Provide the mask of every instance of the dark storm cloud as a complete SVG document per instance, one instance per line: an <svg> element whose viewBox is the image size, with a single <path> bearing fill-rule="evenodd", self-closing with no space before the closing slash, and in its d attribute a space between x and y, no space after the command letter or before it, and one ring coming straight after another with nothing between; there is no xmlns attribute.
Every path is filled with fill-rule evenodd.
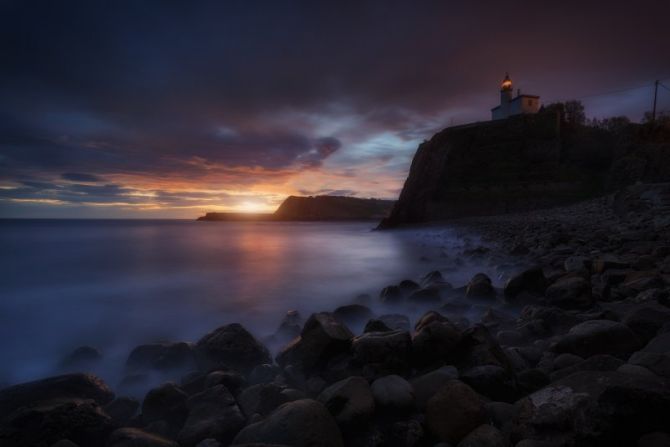
<svg viewBox="0 0 670 447"><path fill-rule="evenodd" d="M76 182L89 182L93 183L102 181L102 178L94 175L82 173L64 173L60 175L63 179Z"/></svg>
<svg viewBox="0 0 670 447"><path fill-rule="evenodd" d="M670 76L670 32L666 22L670 11L668 0L566 2L509 1L284 1L67 1L9 0L0 3L0 105L0 181L14 183L33 178L99 184L114 175L142 175L176 179L197 179L214 169L261 168L269 171L323 169L332 159L338 172L353 178L360 160L384 163L391 176L405 169L414 144L443 126L488 118L488 110L498 100L497 85L506 70L511 72L517 86L551 100L577 98ZM642 89L630 101L602 100L597 105L597 113L629 113L636 119L647 106L649 91ZM105 197L102 189L75 191L71 186L57 184L72 193ZM670 98L661 99L661 107L670 108ZM242 174L240 183L253 181Z"/></svg>

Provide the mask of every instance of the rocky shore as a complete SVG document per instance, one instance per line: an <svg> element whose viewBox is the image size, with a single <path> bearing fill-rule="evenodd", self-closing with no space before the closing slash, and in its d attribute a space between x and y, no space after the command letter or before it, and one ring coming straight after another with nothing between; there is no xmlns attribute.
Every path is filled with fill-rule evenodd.
<svg viewBox="0 0 670 447"><path fill-rule="evenodd" d="M319 446L521 446L670 446L670 215L660 201L648 200L650 191L631 189L616 196L533 213L459 220L448 224L465 235L475 231L482 239L451 256L499 267L500 274L508 278L501 289L486 274L477 274L466 284L450 284L448 272L432 271L419 280L406 279L382 289L378 297L359 297L352 304L307 316L289 310L271 339L259 340L238 323L219 327L193 343L181 342L140 345L128 355L123 389L151 373L183 371L181 379L154 387L141 400L115 393L101 379L86 373L69 374L0 389L0 446L114 447ZM93 348L81 347L63 362L85 369L101 355ZM274 359L266 345L283 345ZM412 322L407 315L423 314ZM386 306L388 313L371 311Z"/></svg>

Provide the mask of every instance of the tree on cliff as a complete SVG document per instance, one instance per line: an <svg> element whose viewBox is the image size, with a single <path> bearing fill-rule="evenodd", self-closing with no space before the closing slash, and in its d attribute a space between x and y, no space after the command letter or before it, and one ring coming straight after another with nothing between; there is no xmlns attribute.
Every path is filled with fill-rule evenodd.
<svg viewBox="0 0 670 447"><path fill-rule="evenodd" d="M558 112L564 125L574 127L586 125L586 116L584 111L584 107L581 101L574 100L570 101L551 103L543 109L548 112Z"/></svg>

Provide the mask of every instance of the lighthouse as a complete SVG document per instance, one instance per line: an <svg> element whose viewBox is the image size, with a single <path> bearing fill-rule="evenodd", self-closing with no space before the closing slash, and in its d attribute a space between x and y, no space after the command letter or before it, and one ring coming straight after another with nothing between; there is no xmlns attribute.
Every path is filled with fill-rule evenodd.
<svg viewBox="0 0 670 447"><path fill-rule="evenodd" d="M491 109L492 116L492 120L505 119L513 115L537 113L540 107L540 97L536 95L521 94L520 90L517 91L517 97L513 96L513 82L507 72L501 84L500 93L500 105Z"/></svg>

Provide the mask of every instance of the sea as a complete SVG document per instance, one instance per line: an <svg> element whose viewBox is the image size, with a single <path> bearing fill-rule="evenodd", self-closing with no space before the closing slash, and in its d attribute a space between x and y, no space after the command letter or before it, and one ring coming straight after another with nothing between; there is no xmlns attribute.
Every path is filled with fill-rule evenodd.
<svg viewBox="0 0 670 447"><path fill-rule="evenodd" d="M445 227L373 232L374 222L303 223L291 222L201 222L182 220L50 220L0 219L0 386L37 379L61 372L62 358L79 346L93 346L104 355L95 372L113 384L122 379L124 363L131 349L139 344L160 341L196 341L213 328L238 321L260 339L273 333L288 310L297 310L305 317L316 311L331 311L341 305L364 301L378 313L390 312L379 307L378 298L381 288L407 278L418 281L428 272L439 269L453 285L464 285L475 272L483 271L496 280L490 266L458 262L463 248L477 243L476 236L458 237L455 231Z"/></svg>

